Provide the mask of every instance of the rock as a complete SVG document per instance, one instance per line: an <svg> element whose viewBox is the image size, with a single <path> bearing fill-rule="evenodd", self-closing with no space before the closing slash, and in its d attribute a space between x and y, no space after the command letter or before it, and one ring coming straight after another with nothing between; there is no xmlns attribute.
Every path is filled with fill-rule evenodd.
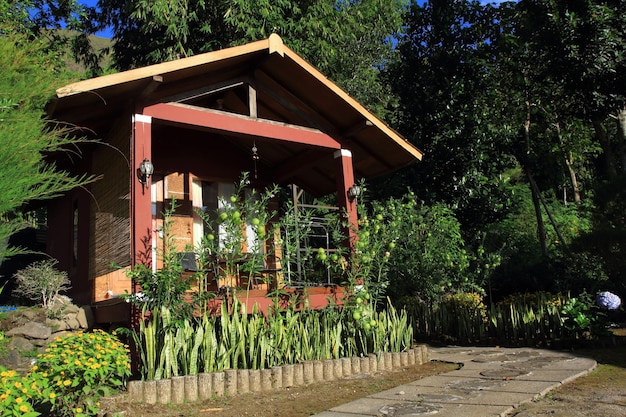
<svg viewBox="0 0 626 417"><path fill-rule="evenodd" d="M60 310L61 310L62 314L67 315L74 315L78 313L80 309L79 307L73 304L64 304L66 305L62 306Z"/></svg>
<svg viewBox="0 0 626 417"><path fill-rule="evenodd" d="M68 330L70 328L69 327L66 322L62 320L52 319L46 319L45 325L55 332L60 331Z"/></svg>
<svg viewBox="0 0 626 417"><path fill-rule="evenodd" d="M95 322L93 311L89 305L81 306L77 314L76 318L80 324L80 328L87 329L92 328Z"/></svg>
<svg viewBox="0 0 626 417"><path fill-rule="evenodd" d="M30 341L20 336L16 336L11 338L7 347L9 350L13 349L17 350L21 352L29 352L34 350L35 348L34 344Z"/></svg>
<svg viewBox="0 0 626 417"><path fill-rule="evenodd" d="M67 318L66 317L65 322L67 325L67 329L72 330L77 330L81 328L81 326L79 322L75 317L70 317L72 318Z"/></svg>
<svg viewBox="0 0 626 417"><path fill-rule="evenodd" d="M9 369L15 370L19 372L25 372L29 370L33 360L33 358L21 356L18 350L14 349L9 351L0 361L0 365L1 365Z"/></svg>
<svg viewBox="0 0 626 417"><path fill-rule="evenodd" d="M4 335L11 336L22 336L27 339L48 339L52 333L50 329L43 324L36 322L29 322L24 325L8 330Z"/></svg>
<svg viewBox="0 0 626 417"><path fill-rule="evenodd" d="M20 310L19 314L29 321L33 321L37 319L37 318L40 314L36 311L32 310Z"/></svg>

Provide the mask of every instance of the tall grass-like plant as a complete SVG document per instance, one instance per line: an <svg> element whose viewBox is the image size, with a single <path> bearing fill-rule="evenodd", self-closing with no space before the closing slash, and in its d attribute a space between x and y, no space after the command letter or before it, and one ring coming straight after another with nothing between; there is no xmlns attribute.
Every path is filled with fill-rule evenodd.
<svg viewBox="0 0 626 417"><path fill-rule="evenodd" d="M515 294L497 303L494 303L487 309L475 295L460 293L439 303L427 303L419 301L405 301L405 307L414 321L416 335L421 338L450 340L459 343L464 343L488 340L493 342L520 345L545 345L558 341L568 341L601 334L603 326L597 326L597 330L593 330L592 321L599 322L600 318L591 312L593 301L589 298L584 304L579 299L564 295L540 292L529 294Z"/></svg>
<svg viewBox="0 0 626 417"><path fill-rule="evenodd" d="M547 293L539 292L530 294L515 294L498 303L492 305L489 312L489 334L499 340L520 341L525 344L531 344L565 337L561 319L561 307L569 297Z"/></svg>
<svg viewBox="0 0 626 417"><path fill-rule="evenodd" d="M251 314L246 314L246 306L235 297L222 304L221 316L204 315L196 319L191 319L181 324L173 322L167 310L163 308L152 313L150 319L143 322L139 332L135 333L135 342L141 349L143 378L148 380L166 378L179 375L192 375L198 372L214 372L226 369L258 369L310 360L319 360L353 356L359 356L386 351L402 351L411 347L413 332L410 318L406 310L397 310L389 303L386 308L372 314L372 319L380 324L366 329L355 324L354 318L333 306L322 310L296 310L294 306L270 309L267 316L255 311Z"/></svg>

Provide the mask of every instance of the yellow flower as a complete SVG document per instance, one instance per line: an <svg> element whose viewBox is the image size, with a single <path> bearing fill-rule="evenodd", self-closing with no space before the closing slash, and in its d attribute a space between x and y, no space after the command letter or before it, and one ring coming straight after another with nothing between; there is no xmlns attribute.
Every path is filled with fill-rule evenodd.
<svg viewBox="0 0 626 417"><path fill-rule="evenodd" d="M79 407L75 409L75 413L81 413L83 412L82 408Z"/></svg>
<svg viewBox="0 0 626 417"><path fill-rule="evenodd" d="M29 408L27 405L23 405L19 407L19 411L23 412L21 413L25 413L31 410Z"/></svg>
<svg viewBox="0 0 626 417"><path fill-rule="evenodd" d="M31 371L36 371L38 368L37 364L36 366L35 364L33 367L32 365Z"/></svg>
<svg viewBox="0 0 626 417"><path fill-rule="evenodd" d="M69 386L71 384L71 380L65 380L64 382L63 380L63 385L65 386Z"/></svg>
<svg viewBox="0 0 626 417"><path fill-rule="evenodd" d="M49 395L49 396L50 399L54 399L56 396L57 395L53 392L52 391Z"/></svg>
<svg viewBox="0 0 626 417"><path fill-rule="evenodd" d="M24 400L20 397L17 397L15 400L15 401L17 404L21 404L23 401Z"/></svg>

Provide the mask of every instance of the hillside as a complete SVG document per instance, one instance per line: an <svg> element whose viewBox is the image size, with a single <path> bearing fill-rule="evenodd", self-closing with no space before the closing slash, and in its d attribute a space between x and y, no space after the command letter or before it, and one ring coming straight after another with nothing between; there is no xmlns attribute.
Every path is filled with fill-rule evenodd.
<svg viewBox="0 0 626 417"><path fill-rule="evenodd" d="M111 39L92 35L89 36L90 43L94 50L98 53L105 51L100 65L106 72L111 63L113 41ZM83 64L79 64L75 62L69 49L66 53L64 58L68 69L81 73L85 72L86 68ZM64 34L68 37L74 36L78 33L70 31L63 30L60 32Z"/></svg>

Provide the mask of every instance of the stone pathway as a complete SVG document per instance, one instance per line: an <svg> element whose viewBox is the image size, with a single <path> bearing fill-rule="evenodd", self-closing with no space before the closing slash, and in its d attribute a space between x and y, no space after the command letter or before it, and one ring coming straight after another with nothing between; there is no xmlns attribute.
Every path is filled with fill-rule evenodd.
<svg viewBox="0 0 626 417"><path fill-rule="evenodd" d="M335 407L313 417L390 417L432 415L451 417L470 417L507 416L519 405L545 395L550 391L562 384L587 374L597 366L595 360L563 352L526 348L478 348L447 347L443 348L429 348L429 358L435 360L458 363L459 369L448 373L426 378Z"/></svg>

